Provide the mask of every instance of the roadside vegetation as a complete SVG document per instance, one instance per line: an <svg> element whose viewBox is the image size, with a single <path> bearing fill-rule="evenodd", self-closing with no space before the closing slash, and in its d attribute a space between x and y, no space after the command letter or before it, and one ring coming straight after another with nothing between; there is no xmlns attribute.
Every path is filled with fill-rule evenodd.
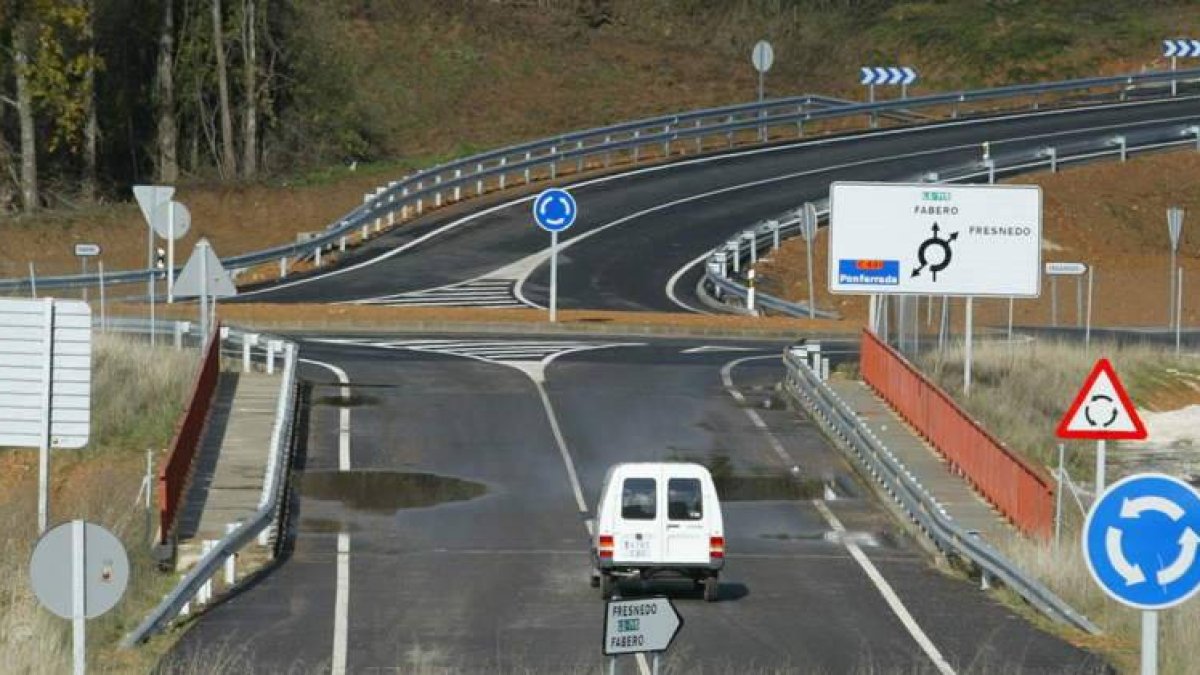
<svg viewBox="0 0 1200 675"><path fill-rule="evenodd" d="M1047 469L1057 464L1055 428L1097 358L1109 357L1139 409L1170 410L1196 401L1200 394L1191 386L1200 364L1193 356L1175 357L1172 351L1146 346L1121 346L1095 341L1087 352L1081 343L1036 340L1027 343L981 342L974 349L972 393L969 398L962 397L962 347L949 348L942 354L927 352L917 359L919 366L986 428L1014 450ZM1104 630L1106 635L1087 639L1083 645L1109 655L1123 670L1135 670L1140 647L1140 613L1110 599L1091 578L1083 559L1079 541L1083 516L1065 487L1064 524L1060 544L1015 537L1000 543L1009 556ZM1200 604L1189 602L1160 614L1160 652L1162 673L1194 673L1196 644L1200 644ZM1070 443L1068 470L1075 482L1089 486L1094 476L1094 457L1087 443ZM1108 477L1110 483L1120 477L1110 466ZM1110 452L1122 452L1118 444Z"/></svg>
<svg viewBox="0 0 1200 675"><path fill-rule="evenodd" d="M140 650L117 650L118 640L139 622L177 579L157 571L149 553L146 511L135 499L145 470L145 451L166 446L190 388L197 359L195 350L176 351L168 346L152 350L147 344L100 333L94 334L92 443L83 451L56 451L51 456L52 478L50 508L50 526L79 517L111 529L125 544L131 561L130 585L123 599L110 613L87 623L89 673L149 672L169 639ZM28 561L37 538L37 452L29 450L0 450L0 587L0 654L4 654L4 673L70 673L72 656L70 623L41 608L29 585Z"/></svg>

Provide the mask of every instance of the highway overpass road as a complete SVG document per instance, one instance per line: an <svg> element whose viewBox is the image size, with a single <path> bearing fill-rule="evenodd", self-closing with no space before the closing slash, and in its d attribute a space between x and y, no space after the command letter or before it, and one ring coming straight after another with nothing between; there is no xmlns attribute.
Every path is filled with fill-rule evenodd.
<svg viewBox="0 0 1200 675"><path fill-rule="evenodd" d="M1122 134L1134 139L1148 128L1177 123L1180 128L1200 121L1200 98L1191 97L1162 102L1143 102L1017 115L808 141L690 158L681 161L578 182L571 187L580 205L580 220L562 236L559 307L574 308L680 311L681 305L670 298L666 286L679 270L740 229L808 200L824 197L832 180L916 180L923 172L980 161L982 141L990 141L993 156L1028 153L1053 144L1064 154L1070 143ZM307 278L296 278L244 294L244 301L372 301L387 304L545 305L549 275L545 259L548 236L531 224L529 193L465 203L433 214L369 243L336 270ZM693 291L700 271L698 266L679 277L675 292L683 306L698 307ZM466 282L465 287L418 294L412 293Z"/></svg>
<svg viewBox="0 0 1200 675"><path fill-rule="evenodd" d="M665 664L679 672L933 672L936 654L957 672L1098 672L1102 662L1036 628L964 580L938 572L807 419L782 408L773 388L780 375L779 343L591 339L586 337L531 339L405 335L303 342L301 376L311 384L296 465L297 500L291 514L290 555L254 586L210 610L182 636L167 664L234 662L234 672L328 672L344 658L346 672L596 672L600 667L602 600L588 584L588 519L604 472L613 462L687 458L730 467L738 476L767 476L749 484L752 499L725 502L728 560L719 603L704 603L691 588L667 585L623 587L622 594L668 593L687 621ZM834 492L783 500L776 492L793 464L802 477L833 480ZM853 551L859 551L895 597L891 603ZM353 396L341 399L336 370L344 371ZM350 411L349 434L339 433L343 407ZM746 402L740 403L727 391L722 372ZM751 421L750 410L761 417L771 437ZM627 659L621 673L639 672L636 660ZM839 537L831 518L848 531ZM826 344L835 353L850 346Z"/></svg>

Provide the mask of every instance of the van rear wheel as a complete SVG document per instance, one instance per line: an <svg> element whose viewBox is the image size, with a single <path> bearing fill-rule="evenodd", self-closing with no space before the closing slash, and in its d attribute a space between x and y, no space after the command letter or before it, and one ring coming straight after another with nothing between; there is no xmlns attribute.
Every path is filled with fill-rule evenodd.
<svg viewBox="0 0 1200 675"><path fill-rule="evenodd" d="M714 602L718 599L719 591L719 582L718 577L712 576L705 579L703 583L704 590L703 593L703 597L706 602Z"/></svg>
<svg viewBox="0 0 1200 675"><path fill-rule="evenodd" d="M602 574L599 581L599 585L602 599L606 600L611 599L616 592L617 588L617 580L610 574Z"/></svg>

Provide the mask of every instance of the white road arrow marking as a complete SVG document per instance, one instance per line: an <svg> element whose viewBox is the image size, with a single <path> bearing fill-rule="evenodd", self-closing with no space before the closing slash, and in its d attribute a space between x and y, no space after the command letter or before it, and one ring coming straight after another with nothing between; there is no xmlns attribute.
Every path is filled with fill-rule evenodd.
<svg viewBox="0 0 1200 675"><path fill-rule="evenodd" d="M1156 576L1158 583L1163 586L1174 582L1178 580L1191 569L1196 557L1198 544L1200 546L1200 536L1189 527L1185 529L1178 541L1181 547L1181 553L1171 565L1160 570Z"/></svg>
<svg viewBox="0 0 1200 675"><path fill-rule="evenodd" d="M1125 581L1127 586L1132 586L1146 581L1145 575L1139 566L1130 563L1124 556L1121 545L1122 531L1110 526L1106 532L1106 548L1108 556L1115 570Z"/></svg>
<svg viewBox="0 0 1200 675"><path fill-rule="evenodd" d="M687 354L694 354L714 352L735 352L762 351L762 348L731 346L717 346L707 345L685 349L680 353Z"/></svg>
<svg viewBox="0 0 1200 675"><path fill-rule="evenodd" d="M1123 500L1120 512L1120 518L1136 518L1146 511L1155 511L1166 515L1173 521L1179 521L1184 515L1184 509L1169 499L1157 496L1144 496L1131 499L1127 498Z"/></svg>

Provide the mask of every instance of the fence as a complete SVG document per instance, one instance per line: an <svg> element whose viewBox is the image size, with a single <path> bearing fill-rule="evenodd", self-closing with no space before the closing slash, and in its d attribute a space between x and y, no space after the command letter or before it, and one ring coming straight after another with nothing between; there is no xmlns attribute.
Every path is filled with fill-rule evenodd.
<svg viewBox="0 0 1200 675"><path fill-rule="evenodd" d="M861 342L861 372L864 379L875 391L942 454L954 470L960 473L981 493L1022 531L1041 538L1049 538L1053 531L1055 503L1051 479L1008 449L978 424L944 392L931 382L901 355L864 329Z"/></svg>
<svg viewBox="0 0 1200 675"><path fill-rule="evenodd" d="M188 480L201 439L218 381L220 362L221 331L219 324L209 337L186 410L177 425L170 447L170 452L158 475L158 505L160 517L159 539L161 544L169 543L176 519L184 498Z"/></svg>

